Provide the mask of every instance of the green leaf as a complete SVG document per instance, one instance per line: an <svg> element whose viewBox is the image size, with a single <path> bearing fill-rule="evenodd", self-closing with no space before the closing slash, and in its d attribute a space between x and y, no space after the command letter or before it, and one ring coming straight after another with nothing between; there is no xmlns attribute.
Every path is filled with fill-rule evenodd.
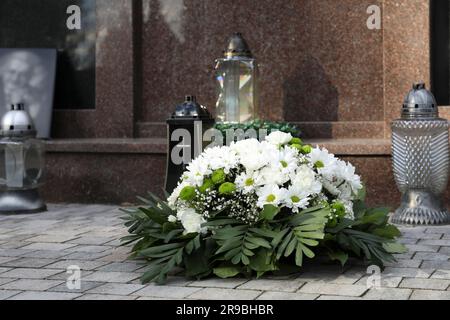
<svg viewBox="0 0 450 320"><path fill-rule="evenodd" d="M214 240L209 239L202 242L201 247L194 251L190 254L184 254L183 258L185 270L185 276L190 277L202 278L211 274L212 270L210 266L210 261L214 253L216 244Z"/></svg>
<svg viewBox="0 0 450 320"><path fill-rule="evenodd" d="M398 254L407 253L408 251L408 249L403 244L395 242L386 242L381 246L389 253L394 254Z"/></svg>
<svg viewBox="0 0 450 320"><path fill-rule="evenodd" d="M393 239L399 237L401 234L400 230L396 227L393 225L386 225L386 226L374 229L372 232L374 234L381 237L389 239Z"/></svg>
<svg viewBox="0 0 450 320"><path fill-rule="evenodd" d="M139 210L146 214L150 219L159 224L162 225L167 222L167 218L166 217L155 210L151 208L149 209L145 209L147 208L140 207Z"/></svg>
<svg viewBox="0 0 450 320"><path fill-rule="evenodd" d="M329 257L332 261L339 261L341 264L341 266L344 266L348 260L349 256L348 254L342 251L338 250L339 251L332 251L327 253Z"/></svg>
<svg viewBox="0 0 450 320"><path fill-rule="evenodd" d="M249 265L251 269L257 272L267 272L277 270L277 268L271 260L271 250L261 249L256 252L255 256L250 259L250 265Z"/></svg>
<svg viewBox="0 0 450 320"><path fill-rule="evenodd" d="M266 248L271 249L270 243L266 240L261 238L251 237L247 237L247 239L246 240L251 243L257 245L261 247L265 247Z"/></svg>
<svg viewBox="0 0 450 320"><path fill-rule="evenodd" d="M268 205L264 205L264 209L260 212L260 218L264 220L271 221L275 218L276 215L280 212L280 208L276 207L278 206Z"/></svg>

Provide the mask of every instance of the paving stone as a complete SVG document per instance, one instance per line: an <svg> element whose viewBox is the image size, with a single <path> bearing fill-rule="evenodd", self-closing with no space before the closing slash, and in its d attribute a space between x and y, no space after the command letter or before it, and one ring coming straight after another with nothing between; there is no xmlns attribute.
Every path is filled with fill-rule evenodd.
<svg viewBox="0 0 450 320"><path fill-rule="evenodd" d="M257 299L258 300L282 300L286 301L299 300L314 300L320 296L317 294L299 293L281 292L267 291L260 295Z"/></svg>
<svg viewBox="0 0 450 320"><path fill-rule="evenodd" d="M116 262L112 263L109 263L105 261L97 261L105 264L107 264L97 269L100 271L106 271L127 272L133 272L139 269L143 268L144 265L142 263L140 264L133 262L124 262L120 263Z"/></svg>
<svg viewBox="0 0 450 320"><path fill-rule="evenodd" d="M439 249L439 253L444 254L445 254L450 257L450 247L446 247L444 246Z"/></svg>
<svg viewBox="0 0 450 320"><path fill-rule="evenodd" d="M450 300L450 291L445 291L425 290L414 290L410 298L410 300Z"/></svg>
<svg viewBox="0 0 450 320"><path fill-rule="evenodd" d="M436 270L431 277L433 279L446 279L450 280L450 270Z"/></svg>
<svg viewBox="0 0 450 320"><path fill-rule="evenodd" d="M401 238L397 240L399 241L398 242L407 245L405 244L413 245L417 243L418 239L410 238Z"/></svg>
<svg viewBox="0 0 450 320"><path fill-rule="evenodd" d="M41 242L48 243L60 243L67 242L67 241L75 239L78 235L70 234L43 234L45 235L40 235L30 238L27 239L27 241L32 242L36 242L43 243Z"/></svg>
<svg viewBox="0 0 450 320"><path fill-rule="evenodd" d="M448 254L435 253L419 252L414 255L414 259L421 260L432 260L437 261L435 260L442 261L448 261L449 257Z"/></svg>
<svg viewBox="0 0 450 320"><path fill-rule="evenodd" d="M91 274L83 278L87 281L111 282L125 283L133 280L138 278L142 275L137 273L121 272L110 272L96 271Z"/></svg>
<svg viewBox="0 0 450 320"><path fill-rule="evenodd" d="M0 267L0 274L4 273L12 269L10 268L4 267Z"/></svg>
<svg viewBox="0 0 450 320"><path fill-rule="evenodd" d="M436 261L426 260L428 261L423 261L423 262L420 267L422 268L429 269L446 269L450 270L450 262L448 261L444 261L434 260Z"/></svg>
<svg viewBox="0 0 450 320"><path fill-rule="evenodd" d="M330 295L320 295L318 299L317 297L317 300L353 300L362 300L362 298L358 297L348 296Z"/></svg>
<svg viewBox="0 0 450 320"><path fill-rule="evenodd" d="M62 282L58 280L47 280L27 279L19 279L0 286L0 289L14 290L18 290L41 291L45 291L51 288L61 284Z"/></svg>
<svg viewBox="0 0 450 320"><path fill-rule="evenodd" d="M410 278L406 278L400 283L400 287L404 288L421 289L443 290L446 290L450 285L450 280L436 279L424 279Z"/></svg>
<svg viewBox="0 0 450 320"><path fill-rule="evenodd" d="M65 258L69 260L98 260L108 262L107 260L101 260L101 258L109 255L109 251L106 251L102 252L88 252L90 253L84 252L76 252L70 253L63 258Z"/></svg>
<svg viewBox="0 0 450 320"><path fill-rule="evenodd" d="M18 294L22 292L21 291L11 290L0 290L0 300L5 300Z"/></svg>
<svg viewBox="0 0 450 320"><path fill-rule="evenodd" d="M20 258L9 262L2 264L4 266L20 268L20 267L33 268L41 268L49 265L55 262L55 259L32 258Z"/></svg>
<svg viewBox="0 0 450 320"><path fill-rule="evenodd" d="M450 240L430 240L424 239L426 240L421 240L419 241L419 245L424 245L441 246L450 246Z"/></svg>
<svg viewBox="0 0 450 320"><path fill-rule="evenodd" d="M331 272L323 273L316 273L312 271L303 273L299 275L297 279L303 282L324 282L324 281L335 284L353 284L363 277L366 273L359 270L355 272L343 273L335 273Z"/></svg>
<svg viewBox="0 0 450 320"><path fill-rule="evenodd" d="M420 233L410 233L406 234L401 235L405 238L429 240L436 240L441 239L442 235L442 234L421 233Z"/></svg>
<svg viewBox="0 0 450 320"><path fill-rule="evenodd" d="M408 253L399 254L395 254L393 255L395 259L411 259L415 253L416 252L406 252Z"/></svg>
<svg viewBox="0 0 450 320"><path fill-rule="evenodd" d="M20 257L25 255L26 254L31 252L33 250L19 249L0 249L0 256L5 257Z"/></svg>
<svg viewBox="0 0 450 320"><path fill-rule="evenodd" d="M399 285L403 278L401 277L390 276L386 276L382 274L380 280L380 284L381 288L395 288ZM359 285L365 286L368 288L372 287L374 282L370 281L369 276L365 276L362 278L357 282L354 284ZM369 284L368 281L368 279L369 280Z"/></svg>
<svg viewBox="0 0 450 320"><path fill-rule="evenodd" d="M422 263L422 260L418 260L416 259L412 260L402 259L398 259L397 262L387 263L384 265L387 267L392 267L411 268L419 268Z"/></svg>
<svg viewBox="0 0 450 320"><path fill-rule="evenodd" d="M16 268L9 271L2 273L0 273L0 277L9 278L13 278L34 279L43 279L56 274L60 272L60 270L47 269L27 268Z"/></svg>
<svg viewBox="0 0 450 320"><path fill-rule="evenodd" d="M59 251L67 249L76 246L76 244L53 243L49 243L39 242L37 243L33 243L29 245L22 248L22 249L35 250L48 250Z"/></svg>
<svg viewBox="0 0 450 320"><path fill-rule="evenodd" d="M382 277L386 276L387 277L408 277L425 278L429 278L434 271L433 269L427 269L419 268L421 269L409 268L402 268L390 267L386 267L384 271L382 273Z"/></svg>
<svg viewBox="0 0 450 320"><path fill-rule="evenodd" d="M107 246L87 245L76 245L76 246L69 249L66 251L73 252L77 252L96 253L101 253L112 249L112 247Z"/></svg>
<svg viewBox="0 0 450 320"><path fill-rule="evenodd" d="M31 251L26 253L22 255L24 257L35 258L54 259L58 259L66 256L70 253L69 252L63 251L41 250L37 250L35 251Z"/></svg>
<svg viewBox="0 0 450 320"><path fill-rule="evenodd" d="M409 252L413 253L414 252L438 252L439 248L439 246L433 245L427 245L419 244L417 245L406 245L409 251Z"/></svg>
<svg viewBox="0 0 450 320"><path fill-rule="evenodd" d="M106 283L102 282L99 282L85 281L81 280L80 285L80 289L69 289L66 282L58 286L52 288L47 291L50 291L62 292L77 293L83 293L87 291L95 288Z"/></svg>
<svg viewBox="0 0 450 320"><path fill-rule="evenodd" d="M101 267L108 263L106 262L96 260L92 261L86 260L62 260L57 262L56 262L47 266L46 267L46 268L55 269L62 269L66 270L69 266L76 266L80 267L81 270L88 271L96 269Z"/></svg>
<svg viewBox="0 0 450 320"><path fill-rule="evenodd" d="M0 266L2 266L6 263L10 262L11 261L17 260L19 258L15 257L0 257Z"/></svg>
<svg viewBox="0 0 450 320"><path fill-rule="evenodd" d="M143 285L134 284L112 283L107 283L92 289L87 292L88 293L106 294L117 295L129 295L135 292L144 288L146 287Z"/></svg>
<svg viewBox="0 0 450 320"><path fill-rule="evenodd" d="M188 287L164 286L159 286L151 284L140 290L133 293L133 295L138 296L146 296L166 298L185 298L194 293L200 290L205 290L200 288ZM216 290L226 290L224 289L213 289Z"/></svg>
<svg viewBox="0 0 450 320"><path fill-rule="evenodd" d="M208 288L206 287L215 288L227 288L232 289L237 287L247 282L249 280L245 279L226 279L213 278L209 279L195 281L188 285L194 287L199 287Z"/></svg>
<svg viewBox="0 0 450 320"><path fill-rule="evenodd" d="M358 297L367 291L367 286L358 285L335 284L324 282L316 282L312 283L308 283L301 287L298 292L303 293L314 293L326 295L337 295Z"/></svg>
<svg viewBox="0 0 450 320"><path fill-rule="evenodd" d="M426 233L436 233L441 234L450 233L450 226L435 226L431 227L428 227L425 232Z"/></svg>
<svg viewBox="0 0 450 320"><path fill-rule="evenodd" d="M236 289L260 290L261 291L279 291L294 292L298 290L301 286L306 283L296 280L287 281L285 280L271 280L259 279L257 280L252 280L240 286Z"/></svg>
<svg viewBox="0 0 450 320"><path fill-rule="evenodd" d="M254 290L238 290L218 288L204 288L188 296L188 298L196 299L209 300L254 300L263 292Z"/></svg>
<svg viewBox="0 0 450 320"><path fill-rule="evenodd" d="M77 300L124 300L135 300L139 297L135 296L125 296L115 295L95 294L86 294L74 299Z"/></svg>
<svg viewBox="0 0 450 320"><path fill-rule="evenodd" d="M112 244L112 240L115 240L114 237L100 237L86 236L82 236L68 242L71 243L87 245L100 245L107 244L111 246L116 246ZM120 242L117 244L120 245Z"/></svg>
<svg viewBox="0 0 450 320"><path fill-rule="evenodd" d="M17 280L16 278L0 278L0 286L7 283Z"/></svg>
<svg viewBox="0 0 450 320"><path fill-rule="evenodd" d="M72 300L80 296L80 294L73 293L57 292L43 292L35 291L37 292L30 291L26 291L28 292L23 292L13 296L7 300Z"/></svg>
<svg viewBox="0 0 450 320"><path fill-rule="evenodd" d="M58 273L47 278L47 279L54 280L62 280L66 281L70 276L70 275L67 271L63 271L59 273ZM93 273L93 271L81 271L81 276L83 280L86 276L87 276Z"/></svg>
<svg viewBox="0 0 450 320"><path fill-rule="evenodd" d="M388 288L373 288L368 291L363 297L364 299L369 300L408 300L409 296L413 293L411 289Z"/></svg>

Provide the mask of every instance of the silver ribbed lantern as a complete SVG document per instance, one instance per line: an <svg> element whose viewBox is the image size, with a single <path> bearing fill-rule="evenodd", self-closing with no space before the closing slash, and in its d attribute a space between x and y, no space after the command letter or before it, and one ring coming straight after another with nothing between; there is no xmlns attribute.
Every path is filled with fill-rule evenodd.
<svg viewBox="0 0 450 320"><path fill-rule="evenodd" d="M392 122L392 143L394 176L398 187L402 194L402 204L396 211L392 218L392 223L405 224L416 224L432 225L450 223L450 216L445 205L440 199L447 186L449 173L449 135L448 131L449 125L447 120L439 118L438 107L435 99L432 93L426 89L424 83L419 83L414 85L412 90L407 94L403 106L401 119Z"/></svg>
<svg viewBox="0 0 450 320"><path fill-rule="evenodd" d="M40 212L46 210L46 206L40 197L38 191L38 187L44 183L45 164L44 161L44 146L42 141L36 138L36 131L32 119L22 104L12 105L11 111L5 114L0 123L0 214L19 214Z"/></svg>

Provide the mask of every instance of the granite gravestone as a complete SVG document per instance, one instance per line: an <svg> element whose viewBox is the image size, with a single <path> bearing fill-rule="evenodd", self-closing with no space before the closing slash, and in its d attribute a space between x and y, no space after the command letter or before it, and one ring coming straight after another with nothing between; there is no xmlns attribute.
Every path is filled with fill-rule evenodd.
<svg viewBox="0 0 450 320"><path fill-rule="evenodd" d="M54 109L95 109L95 57L96 35L96 0L0 0L0 48L52 48L58 50Z"/></svg>

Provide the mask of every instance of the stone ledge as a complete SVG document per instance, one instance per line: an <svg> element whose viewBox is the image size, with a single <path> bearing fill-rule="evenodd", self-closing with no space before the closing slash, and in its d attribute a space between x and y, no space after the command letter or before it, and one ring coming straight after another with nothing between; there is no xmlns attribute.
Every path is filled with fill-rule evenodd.
<svg viewBox="0 0 450 320"><path fill-rule="evenodd" d="M140 138L138 139L59 139L46 141L46 148L49 153L110 153L119 154L123 153L140 154L166 154L167 150L167 144L165 138ZM350 156L389 156L391 152L390 141L386 139L308 139L304 141L314 146L319 145L326 148L331 152L337 155Z"/></svg>

